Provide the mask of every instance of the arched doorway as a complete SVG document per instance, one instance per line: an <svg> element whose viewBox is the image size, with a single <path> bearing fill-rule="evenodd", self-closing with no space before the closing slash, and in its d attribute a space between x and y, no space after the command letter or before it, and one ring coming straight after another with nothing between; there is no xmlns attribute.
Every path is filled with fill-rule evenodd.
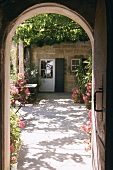
<svg viewBox="0 0 113 170"><path fill-rule="evenodd" d="M12 37L15 31L19 24L23 22L25 20L35 15L41 14L44 13L53 13L60 14L66 16L70 18L76 22L85 30L88 35L91 42L92 48L92 52L93 54L94 43L93 34L93 30L85 19L77 13L64 6L54 3L42 3L44 4L39 4L32 7L23 12L9 27L9 32L8 30L7 38L5 44L5 75L4 82L5 86L4 97L4 134L4 150L3 161L4 159L3 168L4 170L9 169L9 161L10 163L9 156L9 149L10 139L9 135L10 136L9 132L10 132L9 128L10 120L9 110L10 106L9 99L10 95L9 93L10 71L10 59L9 55L10 51L10 46L12 39Z"/></svg>

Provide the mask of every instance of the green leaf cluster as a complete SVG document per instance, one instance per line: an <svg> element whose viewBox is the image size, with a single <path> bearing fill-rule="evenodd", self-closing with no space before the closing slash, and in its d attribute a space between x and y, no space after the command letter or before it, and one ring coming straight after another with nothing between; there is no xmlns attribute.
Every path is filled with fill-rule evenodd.
<svg viewBox="0 0 113 170"><path fill-rule="evenodd" d="M75 42L79 40L80 41L85 41L89 40L88 36L87 35L83 29L75 22L69 18L68 18L65 16L57 14L45 13L43 14L37 15L24 21L23 23L19 25L18 29L17 29L13 38L14 41L18 42L21 40L24 42L25 46L29 46L32 44L37 44L37 46L50 45L57 43L66 42Z"/></svg>
<svg viewBox="0 0 113 170"><path fill-rule="evenodd" d="M92 56L90 55L86 57L88 58L84 61L81 59L79 66L76 68L75 73L75 87L81 88L83 95L86 91L86 84L90 82L92 82Z"/></svg>

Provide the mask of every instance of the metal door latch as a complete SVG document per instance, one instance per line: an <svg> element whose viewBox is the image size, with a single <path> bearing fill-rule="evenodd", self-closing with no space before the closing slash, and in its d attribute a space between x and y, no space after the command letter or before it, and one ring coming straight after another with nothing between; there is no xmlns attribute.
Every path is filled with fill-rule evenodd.
<svg viewBox="0 0 113 170"><path fill-rule="evenodd" d="M103 76L102 77L102 87L100 88L96 91L95 90L94 97L94 110L97 112L103 112ZM96 108L97 104L97 94L101 94L102 100L101 98L102 104L101 103L102 108L100 109L98 109Z"/></svg>

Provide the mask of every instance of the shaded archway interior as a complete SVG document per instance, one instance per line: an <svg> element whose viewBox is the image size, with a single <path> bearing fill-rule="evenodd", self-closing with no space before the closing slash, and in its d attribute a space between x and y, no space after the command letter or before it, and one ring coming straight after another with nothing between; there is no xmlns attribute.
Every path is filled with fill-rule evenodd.
<svg viewBox="0 0 113 170"><path fill-rule="evenodd" d="M92 47L92 52L93 50L94 41L93 34L93 30L85 19L77 13L64 6L54 3L44 3L42 4L38 4L26 10L20 15L19 15L17 19L15 19L10 25L7 34L7 38L5 44L5 69L5 76L4 81L5 87L4 85L5 90L4 95L4 133L4 164L4 170L6 170L10 161L9 159L10 157L10 152L8 148L8 147L10 144L10 133L9 135L10 129L10 115L6 113L9 113L10 103L8 99L10 98L10 76L10 63L10 46L12 39L13 36L17 27L24 21L29 18L34 16L35 15L46 13L54 13L58 14L63 15L73 20L79 24L86 32L89 37Z"/></svg>

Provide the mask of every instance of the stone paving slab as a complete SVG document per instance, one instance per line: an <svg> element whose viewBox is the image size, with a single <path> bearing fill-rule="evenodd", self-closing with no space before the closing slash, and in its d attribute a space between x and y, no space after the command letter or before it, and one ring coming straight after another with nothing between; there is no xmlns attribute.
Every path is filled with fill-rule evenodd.
<svg viewBox="0 0 113 170"><path fill-rule="evenodd" d="M71 93L41 93L38 95L38 99L34 105L28 105L23 108L21 113L24 117L26 126L21 132L21 136L24 142L22 149L19 156L18 166L18 170L91 170L91 154L84 151L85 146L83 142L84 138L85 139L89 137L81 130L81 126L87 121L87 111L84 105L78 104L74 104L71 98Z"/></svg>

